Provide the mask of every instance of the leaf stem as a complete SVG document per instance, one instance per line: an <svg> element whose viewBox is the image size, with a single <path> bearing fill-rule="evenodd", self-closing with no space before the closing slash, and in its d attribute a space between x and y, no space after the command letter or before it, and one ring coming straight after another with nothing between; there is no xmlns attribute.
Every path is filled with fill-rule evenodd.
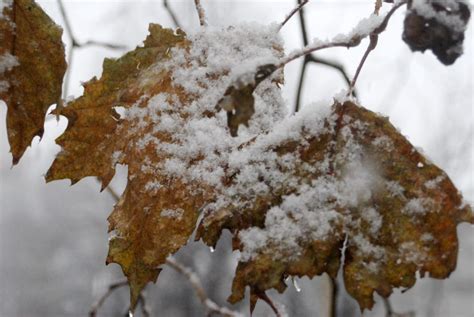
<svg viewBox="0 0 474 317"><path fill-rule="evenodd" d="M166 260L166 264L172 268L179 273L186 277L191 284L195 291L198 297L201 302L206 308L209 315L215 314L219 314L226 317L243 317L240 313L227 309L228 308L218 306L216 303L209 299L202 285L200 280L196 274L190 269L179 263L170 255Z"/></svg>
<svg viewBox="0 0 474 317"><path fill-rule="evenodd" d="M310 1L308 0L304 0L300 2L298 0L297 5L285 18L284 21L280 24L279 29L280 31L284 25L290 20L293 15L302 10L303 6L307 4Z"/></svg>
<svg viewBox="0 0 474 317"><path fill-rule="evenodd" d="M207 26L206 15L204 9L201 4L200 0L195 0L195 6L198 14L199 20L201 26Z"/></svg>

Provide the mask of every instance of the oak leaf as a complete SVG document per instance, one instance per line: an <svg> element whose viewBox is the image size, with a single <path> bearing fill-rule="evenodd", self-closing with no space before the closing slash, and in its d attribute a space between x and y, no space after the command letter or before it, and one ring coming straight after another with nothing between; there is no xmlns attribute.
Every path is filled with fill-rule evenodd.
<svg viewBox="0 0 474 317"><path fill-rule="evenodd" d="M55 103L61 102L62 83L66 68L64 49L61 39L62 29L54 23L46 13L32 0L15 0L7 2L0 15L0 98L6 102L8 108L7 115L7 132L13 158L13 164L17 163L35 136L42 137L43 133L44 118L48 107Z"/></svg>

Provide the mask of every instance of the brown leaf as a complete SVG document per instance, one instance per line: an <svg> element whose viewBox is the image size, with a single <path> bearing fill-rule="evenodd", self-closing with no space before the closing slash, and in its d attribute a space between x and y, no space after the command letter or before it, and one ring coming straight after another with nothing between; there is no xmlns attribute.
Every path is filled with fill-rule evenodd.
<svg viewBox="0 0 474 317"><path fill-rule="evenodd" d="M253 94L258 84L267 78L277 69L275 65L271 64L258 66L254 74L246 74L239 78L228 87L222 99L221 98L216 106L217 110L224 109L227 113L227 124L229 128L231 136L237 136L239 125L243 125L247 126L255 111L254 106L255 100ZM250 80L246 80L246 77L250 77ZM282 83L282 79L276 82Z"/></svg>
<svg viewBox="0 0 474 317"><path fill-rule="evenodd" d="M244 297L246 286L250 287L252 304L265 297L265 291L272 288L283 292L287 276L314 276L326 272L333 277L337 276L344 248L344 271L347 290L359 301L361 309L373 306L373 291L387 297L393 287L411 287L417 270L442 278L454 269L457 252L456 224L462 221L472 221L472 214L447 176L415 150L387 120L349 102L329 108L304 110L296 116L285 118L277 82L265 81L254 87L254 83L262 79L257 71L251 80L236 86L230 73L251 56L256 60L266 60L281 55L276 28L254 31L245 27L201 31L189 36L152 24L145 45L116 60L105 60L102 77L86 84L84 94L59 112L70 120L67 130L57 141L63 148L47 175L48 180L68 178L75 182L87 176L98 176L106 187L114 175L116 163L128 165L128 183L125 191L109 218L111 237L107 262L120 264L131 285L132 309L145 284L155 280L166 257L180 249L192 235L200 210L203 214L196 237L215 247L223 229L229 229L234 235L233 247L242 252L229 300L235 303ZM236 132L240 124L247 124L235 138L228 135L225 116L216 109L216 105L227 110L244 113L230 128ZM227 91L230 102L222 104L221 96ZM245 114L256 111L250 120Z"/></svg>
<svg viewBox="0 0 474 317"><path fill-rule="evenodd" d="M241 164L261 170L278 168L285 176L281 182L273 182L271 174L262 174L258 180L260 186L270 186L265 195L248 196L247 187L256 187L256 183L244 183L237 173L230 182L231 192L237 192L223 209L207 211L198 229L197 239L201 238L209 245L214 246L224 228L234 233L234 247L241 250L243 257L237 268L230 299L233 303L243 299L246 285L254 292L263 292L273 287L282 292L285 288L284 279L290 275L314 277L325 272L335 278L339 268L342 248L346 239L344 278L347 290L360 304L361 309L373 307L373 291L387 298L395 287L409 288L415 284L415 271L429 272L432 277L445 278L454 270L457 257L457 244L456 225L463 221L473 222L473 215L468 205L463 206L461 197L447 175L421 155L386 119L347 101L344 105L336 104L317 133L311 133L311 121L300 123L297 137L284 138L275 143L264 139L273 140L272 132L258 137L246 146L249 153L267 143L267 158L254 154ZM281 165L288 153L296 156L288 169ZM299 114L301 121L308 114Z"/></svg>
<svg viewBox="0 0 474 317"><path fill-rule="evenodd" d="M6 69L0 68L0 98L6 102L8 108L7 117L7 132L13 158L13 164L17 163L35 136L42 137L43 133L44 118L48 107L54 103L60 103L63 77L66 70L66 65L64 49L61 39L62 29L53 22L33 0L14 0L12 4L4 7L3 16L0 12L0 63L10 60Z"/></svg>
<svg viewBox="0 0 474 317"><path fill-rule="evenodd" d="M155 81L146 83L144 79L151 70L150 66L157 61L166 60L172 47L187 45L184 34L152 24L150 28L150 34L144 42L144 47L140 47L116 60L108 59L104 61L102 78L93 79L84 85L85 91L83 96L73 101L59 112L69 120L67 131L55 141L63 147L46 176L47 181L68 178L74 183L87 176L97 176L102 182L102 188L106 187L115 173L116 163L128 164L129 174L137 174L141 176L130 178L125 192L109 218L109 231L114 231L114 236L111 240L107 263L119 263L128 279L131 287L132 307L135 307L138 294L147 282L156 280L159 272L158 265L162 264L168 255L175 252L184 244L194 228L197 215L193 200L180 203L179 199L183 194L181 185L175 183L171 186L152 193L142 193L150 175L138 172L142 168L141 161L137 161L137 157L149 154L155 163L163 158L151 151L141 153L132 146L141 135L128 133L132 128L129 121L121 119L115 108L122 107L126 109L137 103L146 103L145 95L173 89L168 74L154 74ZM160 211L181 209L180 219L164 215Z"/></svg>

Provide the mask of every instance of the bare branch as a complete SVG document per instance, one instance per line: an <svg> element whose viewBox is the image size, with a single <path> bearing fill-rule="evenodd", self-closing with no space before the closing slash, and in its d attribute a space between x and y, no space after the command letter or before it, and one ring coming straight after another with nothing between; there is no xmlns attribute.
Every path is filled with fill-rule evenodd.
<svg viewBox="0 0 474 317"><path fill-rule="evenodd" d="M330 299L331 297L329 316L332 317L336 317L338 316L337 311L337 297L338 299L339 288L337 280L334 278L329 277L330 287Z"/></svg>
<svg viewBox="0 0 474 317"><path fill-rule="evenodd" d="M313 54L310 54L305 56L302 66L299 79L294 111L295 112L300 111L301 100L301 96L305 77L304 77L306 69L309 63L313 63L318 64L332 68L339 72L343 77L348 87L350 87L351 81L345 69L342 64L332 61L324 59L318 57ZM303 42L304 47L308 45L308 37L304 15L304 7L299 10L300 25ZM297 4L301 5L303 0L296 0ZM353 92L353 96L356 97L357 95L354 87Z"/></svg>
<svg viewBox="0 0 474 317"><path fill-rule="evenodd" d="M200 0L195 0L195 6L199 17L200 25L203 26L207 26L207 24L205 12L201 4Z"/></svg>
<svg viewBox="0 0 474 317"><path fill-rule="evenodd" d="M378 36L379 35L375 34L370 36L370 41L368 46L358 66L355 74L351 82L349 90L347 95L349 96L351 95L354 88L359 75L365 62L371 51L375 49L378 42Z"/></svg>
<svg viewBox="0 0 474 317"><path fill-rule="evenodd" d="M385 30L388 23L394 12L403 5L406 4L406 1L401 1L393 6L392 8L385 17L380 24L376 26L369 32L359 34L359 33L352 34L352 36L345 38L336 37L333 41L316 41L316 42L290 54L284 58L276 65L277 69L283 67L292 61L301 57L323 49L337 47L344 47L349 48L357 46L361 43L362 40L369 36L381 34Z"/></svg>
<svg viewBox="0 0 474 317"><path fill-rule="evenodd" d="M101 308L107 298L117 289L128 285L128 281L127 280L123 280L110 285L109 286L105 294L99 298L97 302L92 306L90 311L89 314L90 317L96 317L99 309Z"/></svg>
<svg viewBox="0 0 474 317"><path fill-rule="evenodd" d="M257 294L258 298L259 298L267 303L271 308L277 317L281 317L285 315L284 313L279 310L277 306L272 300L265 292L262 292Z"/></svg>
<svg viewBox="0 0 474 317"><path fill-rule="evenodd" d="M301 2L299 2L297 6L288 14L284 20L280 25L279 30L289 21L294 14L301 10L302 10L303 6L307 4L310 1L308 0L304 0Z"/></svg>
<svg viewBox="0 0 474 317"><path fill-rule="evenodd" d="M116 203L117 202L118 202L120 198L120 196L110 185L105 188L107 192L109 192L111 196L112 196ZM98 178L99 182L102 182L99 180Z"/></svg>
<svg viewBox="0 0 474 317"><path fill-rule="evenodd" d="M188 268L177 262L172 256L167 258L166 263L168 265L178 272L183 275L188 279L195 291L199 299L206 308L209 315L215 314L219 314L226 317L243 317L240 313L227 309L228 308L218 306L215 302L208 298L197 275Z"/></svg>
<svg viewBox="0 0 474 317"><path fill-rule="evenodd" d="M394 312L393 308L392 308L390 300L387 298L382 297L385 308L386 313L385 316L388 317L415 317L415 313L414 312L400 313Z"/></svg>
<svg viewBox="0 0 474 317"><path fill-rule="evenodd" d="M98 46L107 48L112 49L126 49L126 46L108 43L97 41L89 40L82 44L78 42L72 29L71 24L66 12L63 0L57 0L59 6L60 12L64 22L65 30L71 40L71 44L68 50L68 62L68 67L63 84L63 99L67 98L70 80L71 66L73 63L74 49L89 46ZM58 104L58 110L63 106ZM59 120L59 113L57 116L57 120Z"/></svg>
<svg viewBox="0 0 474 317"><path fill-rule="evenodd" d="M168 3L168 0L163 0L163 4L165 8L168 12L173 22L177 28L181 28L181 26L177 18L172 9Z"/></svg>

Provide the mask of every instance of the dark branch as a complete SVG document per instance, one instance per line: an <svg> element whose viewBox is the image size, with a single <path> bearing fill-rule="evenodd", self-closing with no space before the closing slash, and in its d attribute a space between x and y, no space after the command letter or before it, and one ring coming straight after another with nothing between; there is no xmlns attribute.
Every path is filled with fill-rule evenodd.
<svg viewBox="0 0 474 317"><path fill-rule="evenodd" d="M92 46L98 46L107 48L112 49L126 49L126 46L108 43L98 41L90 40L83 43L79 42L74 34L70 20L67 15L63 0L58 0L59 9L64 22L65 30L71 40L71 44L68 50L68 67L63 84L63 99L67 97L70 80L71 67L73 62L74 49L83 47ZM59 109L62 105L58 105Z"/></svg>
<svg viewBox="0 0 474 317"><path fill-rule="evenodd" d="M90 317L96 317L99 309L101 308L107 298L117 289L128 285L128 284L127 280L124 280L117 282L110 285L109 286L106 292L103 296L100 297L96 303L92 306L90 311L89 314Z"/></svg>
<svg viewBox="0 0 474 317"><path fill-rule="evenodd" d="M342 75L348 87L350 87L351 81L343 65L334 61L332 61L317 57L313 54L308 54L310 55L306 55L302 65L298 87L295 105L295 112L299 111L301 107L301 98L302 90L304 83L304 75L308 64L313 63L329 67L334 69ZM300 27L304 46L307 46L309 42L308 39L308 35L305 21L304 10L303 6L306 2L301 0L296 0L299 8ZM353 89L353 96L356 97L357 95L355 89Z"/></svg>
<svg viewBox="0 0 474 317"><path fill-rule="evenodd" d="M173 22L177 28L181 28L181 26L178 19L177 18L168 2L168 0L163 0L163 4L165 8L168 12Z"/></svg>
<svg viewBox="0 0 474 317"><path fill-rule="evenodd" d="M303 0L302 2L298 1L298 3L296 7L288 14L284 20L280 25L279 29L281 29L291 18L294 14L301 10L302 10L303 6L307 4L309 0Z"/></svg>

